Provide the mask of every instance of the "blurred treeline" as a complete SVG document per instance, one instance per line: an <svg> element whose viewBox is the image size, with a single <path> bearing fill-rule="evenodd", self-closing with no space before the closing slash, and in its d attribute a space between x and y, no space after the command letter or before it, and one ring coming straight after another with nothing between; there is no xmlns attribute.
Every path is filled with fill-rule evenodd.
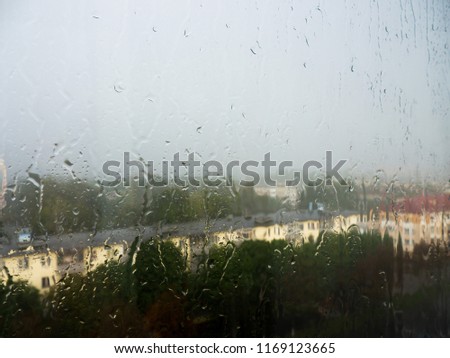
<svg viewBox="0 0 450 358"><path fill-rule="evenodd" d="M182 187L172 186L164 187L140 186L133 180L128 188L121 184L115 187L105 186L100 183L76 178L40 177L34 174L26 179L19 179L8 188L6 195L7 206L2 211L1 223L7 226L18 227L31 227L36 235L92 231L153 224L186 222L206 218L215 219L231 216L248 216L264 213L272 213L282 208L288 210L305 210L322 208L327 211L342 210L352 210L368 215L371 209L376 209L385 201L393 201L397 195L406 196L419 194L417 186L404 185L397 190L390 190L390 196L386 198L386 188L349 181L347 186L338 185L313 187L301 186L295 188L297 194L290 198L269 195L269 190L265 194L257 193L254 186L224 185L216 187Z"/></svg>
<svg viewBox="0 0 450 358"><path fill-rule="evenodd" d="M33 231L37 235L92 231L125 227L166 223L178 223L198 220L204 218L216 219L233 215L238 216L274 212L283 207L281 200L263 195L257 195L253 187L184 187L140 187L133 181L129 187L120 186L109 187L96 183L78 180L60 180L48 177L37 180L21 181L6 193L7 205L3 212L2 222L6 225L17 227L31 227Z"/></svg>
<svg viewBox="0 0 450 358"><path fill-rule="evenodd" d="M109 262L84 276L76 274L66 276L44 298L40 298L37 291L21 283L8 282L0 287L0 336L33 337L362 337L449 336L448 308L450 303L449 258L447 250L442 245L418 246L411 254L405 254L400 243L395 248L393 238L376 233L360 234L355 226L346 233L322 232L317 242L296 246L284 241L246 241L238 246L232 243L216 246L198 256L194 269L186 270L186 259L173 243L155 238L141 243L137 237L127 254L133 258L123 263ZM410 281L422 280L419 289L410 291Z"/></svg>

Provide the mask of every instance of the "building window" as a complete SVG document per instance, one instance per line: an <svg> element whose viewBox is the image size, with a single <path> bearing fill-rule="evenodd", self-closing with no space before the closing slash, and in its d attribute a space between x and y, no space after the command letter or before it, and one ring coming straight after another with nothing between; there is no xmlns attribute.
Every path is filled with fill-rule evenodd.
<svg viewBox="0 0 450 358"><path fill-rule="evenodd" d="M43 277L42 280L42 288L46 288L50 287L50 281L49 277Z"/></svg>

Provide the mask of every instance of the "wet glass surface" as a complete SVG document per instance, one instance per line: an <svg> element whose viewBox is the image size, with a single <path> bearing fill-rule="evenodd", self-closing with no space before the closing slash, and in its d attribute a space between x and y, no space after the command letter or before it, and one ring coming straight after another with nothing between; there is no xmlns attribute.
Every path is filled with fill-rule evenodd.
<svg viewBox="0 0 450 358"><path fill-rule="evenodd" d="M0 234L0 337L448 337L450 297L449 238L450 231L449 92L449 6L448 2L399 1L393 4L379 1L182 2L83 2L75 4L14 2L0 4Z"/></svg>

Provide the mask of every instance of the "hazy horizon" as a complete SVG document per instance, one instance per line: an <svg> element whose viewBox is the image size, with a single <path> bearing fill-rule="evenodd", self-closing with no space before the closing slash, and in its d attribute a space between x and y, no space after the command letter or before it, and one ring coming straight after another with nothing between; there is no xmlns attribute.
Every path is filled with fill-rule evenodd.
<svg viewBox="0 0 450 358"><path fill-rule="evenodd" d="M75 173L78 177L101 178L102 163L107 160L121 160L124 151L133 153L134 158L158 162L171 159L174 153L197 153L203 161L262 160L264 153L271 152L275 161L291 160L298 166L308 160L323 160L326 150L332 150L334 158L348 160L344 170L356 177L371 175L382 169L388 176L408 179L431 178L447 181L450 171L449 150L450 68L448 25L450 6L443 2L431 7L419 1L391 4L364 2L258 2L251 4L194 1L174 4L159 2L132 3L119 1L113 8L107 1L83 2L77 4L18 2L2 1L0 5L1 90L3 94L0 115L1 132L0 157L4 159L10 176L26 176L28 171L42 175Z"/></svg>

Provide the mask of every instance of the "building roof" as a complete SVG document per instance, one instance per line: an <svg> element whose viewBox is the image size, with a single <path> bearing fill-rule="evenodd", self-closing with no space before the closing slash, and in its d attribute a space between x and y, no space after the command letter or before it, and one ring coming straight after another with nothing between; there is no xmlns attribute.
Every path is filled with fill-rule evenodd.
<svg viewBox="0 0 450 358"><path fill-rule="evenodd" d="M391 211L416 214L420 214L426 212L437 212L450 211L450 194L442 194L438 195L425 195L401 199L394 203L386 206L386 203L382 203L381 208L382 211Z"/></svg>

